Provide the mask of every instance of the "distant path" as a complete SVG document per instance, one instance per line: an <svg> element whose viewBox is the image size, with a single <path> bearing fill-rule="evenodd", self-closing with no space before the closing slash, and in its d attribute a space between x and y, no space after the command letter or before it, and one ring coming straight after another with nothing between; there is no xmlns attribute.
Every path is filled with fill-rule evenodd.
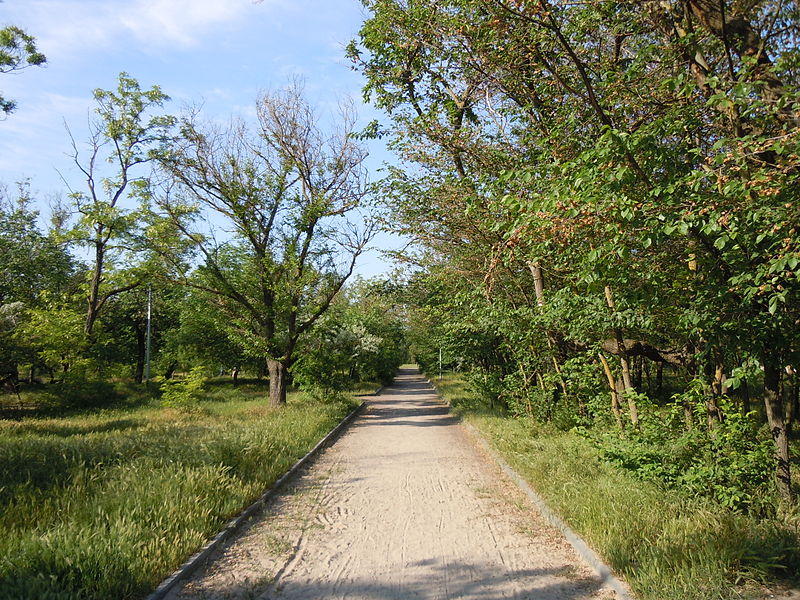
<svg viewBox="0 0 800 600"><path fill-rule="evenodd" d="M263 516L175 597L183 599L358 599L385 600L466 598L492 600L504 598L545 600L614 599L614 592L604 587L558 532L544 524L527 499L473 443L417 370L401 370L394 385L369 400L369 409L306 472L268 505Z"/></svg>

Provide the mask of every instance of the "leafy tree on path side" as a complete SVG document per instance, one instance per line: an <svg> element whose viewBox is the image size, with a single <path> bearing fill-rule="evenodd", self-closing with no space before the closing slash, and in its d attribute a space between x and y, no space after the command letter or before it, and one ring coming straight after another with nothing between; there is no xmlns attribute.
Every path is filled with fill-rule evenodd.
<svg viewBox="0 0 800 600"><path fill-rule="evenodd" d="M297 82L284 91L265 94L257 101L257 131L251 132L243 123L233 122L226 128L202 126L191 116L181 121L182 140L162 164L175 183L156 200L164 216L194 249L202 260L194 273L184 271L183 282L206 296L226 318L229 335L251 356L267 362L270 380L270 405L285 404L289 371L295 360L295 352L305 336L327 310L352 272L373 234L374 224L361 211L369 191L363 162L367 153L353 135L355 119L352 107L344 105L329 133L321 127L320 118L304 99L302 88ZM210 221L222 219L222 238L199 220L207 216ZM175 256L170 247L161 247L164 256Z"/></svg>
<svg viewBox="0 0 800 600"><path fill-rule="evenodd" d="M393 172L388 184L401 228L414 233L436 258L482 291L486 305L530 307L530 326L542 329L544 345L529 351L548 355L554 372L580 355L591 360L604 352L629 404L631 425L637 425L633 363L644 358L667 364L702 382L707 395L709 428L723 417L719 408L727 375L756 360L764 369L765 407L776 450L776 482L782 498L792 499L788 435L793 418L790 399L797 388L800 256L796 194L798 179L798 18L796 3L749 3L696 0L628 3L479 0L422 1L366 0L370 14L349 54L367 77L366 93L391 116L392 145L417 169ZM504 311L494 310L493 319L504 320Z"/></svg>
<svg viewBox="0 0 800 600"><path fill-rule="evenodd" d="M76 265L63 246L50 237L41 232L37 226L38 212L32 208L33 199L31 195L28 182L23 182L17 186L16 194L12 195L6 187L0 187L0 256L4 257L0 265L0 304L11 302L22 302L29 307L36 304L38 295L43 291L62 291L70 284Z"/></svg>
<svg viewBox="0 0 800 600"><path fill-rule="evenodd" d="M0 332L0 369L15 382L18 377L18 364L24 362L37 363L36 347L20 333L30 316L30 311L41 308L46 304L48 295L65 293L76 287L77 268L74 260L61 245L49 236L40 232L37 226L38 212L31 207L32 201L27 181L19 184L13 197L5 187L0 188L0 291L0 308L3 312L3 325Z"/></svg>

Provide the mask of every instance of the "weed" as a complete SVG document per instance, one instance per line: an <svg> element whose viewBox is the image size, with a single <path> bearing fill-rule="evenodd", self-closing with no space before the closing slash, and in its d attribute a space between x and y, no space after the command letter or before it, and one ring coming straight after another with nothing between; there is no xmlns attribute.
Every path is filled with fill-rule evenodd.
<svg viewBox="0 0 800 600"><path fill-rule="evenodd" d="M236 513L249 504L325 434L353 407L349 402L317 402L293 393L286 407L278 411L266 410L249 399L203 403L205 411L188 414L180 410L145 406L116 409L61 418L0 421L0 598L108 599L138 598L152 589Z"/></svg>
<svg viewBox="0 0 800 600"><path fill-rule="evenodd" d="M523 418L514 419L491 413L469 398L462 382L452 375L437 384L460 415L478 428L504 457L542 496L551 508L585 538L613 569L624 575L641 600L714 600L757 597L760 585L800 574L800 538L791 518L763 518L731 511L709 495L687 495L604 461L600 450L590 441L572 431L564 431Z"/></svg>

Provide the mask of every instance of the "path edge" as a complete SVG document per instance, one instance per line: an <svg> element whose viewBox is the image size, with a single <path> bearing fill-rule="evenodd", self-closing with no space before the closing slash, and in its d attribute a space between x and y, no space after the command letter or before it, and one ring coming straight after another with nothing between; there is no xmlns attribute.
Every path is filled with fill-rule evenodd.
<svg viewBox="0 0 800 600"><path fill-rule="evenodd" d="M180 584L191 576L206 560L209 556L236 533L250 519L263 509L264 505L279 491L281 487L309 462L323 449L333 443L347 426L360 414L367 405L367 401L363 401L354 409L307 453L279 478L256 500L230 521L208 542L199 550L188 558L178 569L161 582L151 594L147 596L145 600L162 600ZM373 394L365 394L369 396L376 396L382 392L383 385Z"/></svg>
<svg viewBox="0 0 800 600"><path fill-rule="evenodd" d="M526 494L546 521L561 532L583 561L587 563L596 573L604 584L612 588L620 600L637 600L627 584L615 575L609 566L604 563L597 553L554 512L524 478L512 468L477 428L461 419L461 425L469 432L471 436L496 463L507 476ZM440 398L449 406L449 403L434 382L426 376L426 380Z"/></svg>

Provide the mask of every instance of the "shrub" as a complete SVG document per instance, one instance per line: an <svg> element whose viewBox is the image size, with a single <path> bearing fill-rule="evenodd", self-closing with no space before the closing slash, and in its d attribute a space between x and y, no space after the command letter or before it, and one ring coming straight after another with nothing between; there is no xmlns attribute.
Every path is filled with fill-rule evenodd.
<svg viewBox="0 0 800 600"><path fill-rule="evenodd" d="M772 514L776 505L775 497L771 497L773 456L771 440L759 426L753 414L741 415L725 397L718 401L726 417L709 430L703 421L696 418L701 424L687 430L683 420L684 404L688 402L694 407L697 415L705 418L705 400L701 394L690 391L676 396L672 404L662 409L640 402L642 417L639 430L629 430L624 433L608 429L604 430L584 431L597 447L603 460L633 473L641 479L652 481L695 497L709 498L730 509L758 514Z"/></svg>
<svg viewBox="0 0 800 600"><path fill-rule="evenodd" d="M174 380L175 379L164 380L161 385L161 401L163 406L176 409L189 411L197 409L199 405L199 401L203 392L207 379L205 368L201 366L197 366L192 369L184 379Z"/></svg>

